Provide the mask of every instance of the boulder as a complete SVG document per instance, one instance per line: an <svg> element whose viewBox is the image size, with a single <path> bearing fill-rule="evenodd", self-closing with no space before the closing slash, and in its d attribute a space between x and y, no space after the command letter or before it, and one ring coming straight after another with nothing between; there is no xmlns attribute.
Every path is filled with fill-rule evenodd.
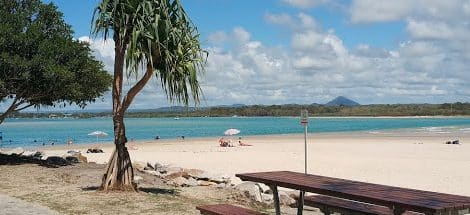
<svg viewBox="0 0 470 215"><path fill-rule="evenodd" d="M167 175L179 172L182 172L183 169L179 167L165 167L163 168L166 173L164 174L169 174Z"/></svg>
<svg viewBox="0 0 470 215"><path fill-rule="evenodd" d="M199 186L213 186L217 185L217 183L204 180L199 180L197 181Z"/></svg>
<svg viewBox="0 0 470 215"><path fill-rule="evenodd" d="M189 178L188 180L187 178L187 182L186 185L189 186L198 186L199 184L197 180L193 178Z"/></svg>
<svg viewBox="0 0 470 215"><path fill-rule="evenodd" d="M267 194L272 194L272 191L270 187L262 183L258 183L258 185L260 188L262 193Z"/></svg>
<svg viewBox="0 0 470 215"><path fill-rule="evenodd" d="M182 171L178 171L180 172L174 172L170 174L165 175L164 178L167 179L171 179L169 180L174 179L180 177L189 178L189 176L187 175L188 174Z"/></svg>
<svg viewBox="0 0 470 215"><path fill-rule="evenodd" d="M271 194L267 194L263 193L261 194L262 200L263 202L268 203L272 203L273 201L273 195Z"/></svg>
<svg viewBox="0 0 470 215"><path fill-rule="evenodd" d="M289 206L295 204L296 204L296 200L289 196L289 194L283 191L280 191L279 194L279 200L281 205L285 205Z"/></svg>
<svg viewBox="0 0 470 215"><path fill-rule="evenodd" d="M257 184L258 183L250 182L246 182L239 184L234 188L239 190L242 192L248 197L256 201L261 202L262 202L261 190Z"/></svg>
<svg viewBox="0 0 470 215"><path fill-rule="evenodd" d="M132 163L133 168L138 170L139 171L144 171L146 166L146 163L137 161L137 162Z"/></svg>
<svg viewBox="0 0 470 215"><path fill-rule="evenodd" d="M57 156L49 156L48 158L47 156L46 163L52 165L65 166L70 164L70 162L65 159L65 158Z"/></svg>
<svg viewBox="0 0 470 215"><path fill-rule="evenodd" d="M43 158L43 153L39 151L27 151L23 152L22 156L26 157L40 160L41 158L42 156Z"/></svg>
<svg viewBox="0 0 470 215"><path fill-rule="evenodd" d="M230 184L230 177L218 176L220 177L213 177L209 178L209 182L210 181L217 183L223 183Z"/></svg>
<svg viewBox="0 0 470 215"><path fill-rule="evenodd" d="M98 148L89 148L86 153L104 153L104 151L102 149Z"/></svg>
<svg viewBox="0 0 470 215"><path fill-rule="evenodd" d="M67 161L70 163L78 163L81 161L77 158L79 157L73 156L66 156L65 159Z"/></svg>
<svg viewBox="0 0 470 215"><path fill-rule="evenodd" d="M143 177L138 175L135 175L133 179L135 183L139 184L139 183L143 181Z"/></svg>
<svg viewBox="0 0 470 215"><path fill-rule="evenodd" d="M162 177L162 174L160 172L153 170L143 170L143 172L147 174L152 175L159 177Z"/></svg>
<svg viewBox="0 0 470 215"><path fill-rule="evenodd" d="M195 169L184 169L183 172L184 172L190 177L197 179L201 179L200 175L201 176L204 175L205 172L203 170Z"/></svg>
<svg viewBox="0 0 470 215"><path fill-rule="evenodd" d="M176 177L178 178L173 178L175 179L171 180L170 184L181 187L181 186L185 186L188 182L188 180L186 178L182 177Z"/></svg>
<svg viewBox="0 0 470 215"><path fill-rule="evenodd" d="M87 158L87 157L83 155L81 153L77 155L78 160L82 163L88 163Z"/></svg>
<svg viewBox="0 0 470 215"><path fill-rule="evenodd" d="M159 171L164 167L163 165L157 162L154 164L154 170Z"/></svg>
<svg viewBox="0 0 470 215"><path fill-rule="evenodd" d="M153 166L149 163L147 161L146 167L145 165L144 170L155 170Z"/></svg>

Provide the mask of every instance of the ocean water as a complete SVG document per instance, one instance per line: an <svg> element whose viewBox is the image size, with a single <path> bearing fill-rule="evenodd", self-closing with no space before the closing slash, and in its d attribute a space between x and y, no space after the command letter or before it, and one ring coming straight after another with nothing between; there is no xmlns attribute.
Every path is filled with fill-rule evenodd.
<svg viewBox="0 0 470 215"><path fill-rule="evenodd" d="M198 118L181 118L177 120L170 118L129 118L125 120L126 126L126 132L128 139L143 140L153 140L157 135L164 139L173 139L183 136L187 138L196 137L215 137L222 136L225 129L234 128L241 130L240 136L303 133L303 128L299 123L299 118L289 117L202 117ZM110 135L99 138L98 142L113 142L113 126L111 118L101 118L79 119L66 118L64 119L9 119L0 125L0 132L2 132L3 142L0 147L31 147L40 146L44 144L49 145L53 142L57 144L65 144L68 138L72 139L74 143L91 143L97 141L96 137L87 135L96 130L104 131ZM470 117L464 118L310 118L309 133L324 132L367 131L371 133L389 129L398 129L415 128L416 132L447 133L449 128L463 132L470 132Z"/></svg>

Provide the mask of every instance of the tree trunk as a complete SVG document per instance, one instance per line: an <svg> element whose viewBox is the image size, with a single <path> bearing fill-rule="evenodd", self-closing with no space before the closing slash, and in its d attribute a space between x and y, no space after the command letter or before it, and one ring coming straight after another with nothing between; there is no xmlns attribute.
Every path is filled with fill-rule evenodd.
<svg viewBox="0 0 470 215"><path fill-rule="evenodd" d="M127 149L125 145L128 142L125 134L124 115L125 109L122 105L122 90L124 66L125 47L122 47L118 37L115 35L114 39L115 43L115 53L114 76L114 81L112 90L113 104L114 141L115 145L115 149L107 165L106 171L103 177L100 189L104 191L115 190L137 191L137 186L133 181L134 173L130 157Z"/></svg>
<svg viewBox="0 0 470 215"><path fill-rule="evenodd" d="M133 180L134 174L132 165L128 151L124 144L128 141L125 135L125 128L123 119L123 115L118 114L113 119L114 123L115 143L116 147L107 165L106 172L103 177L101 187L100 189L105 191L114 190L137 191L137 187Z"/></svg>

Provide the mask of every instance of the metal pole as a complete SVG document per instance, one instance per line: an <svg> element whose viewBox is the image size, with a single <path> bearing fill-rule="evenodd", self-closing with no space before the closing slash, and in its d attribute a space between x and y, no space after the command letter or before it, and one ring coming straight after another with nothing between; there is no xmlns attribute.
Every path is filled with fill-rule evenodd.
<svg viewBox="0 0 470 215"><path fill-rule="evenodd" d="M305 174L307 174L307 128L308 124L305 124L304 127L305 127L304 134L304 143L305 149L304 147L305 157Z"/></svg>

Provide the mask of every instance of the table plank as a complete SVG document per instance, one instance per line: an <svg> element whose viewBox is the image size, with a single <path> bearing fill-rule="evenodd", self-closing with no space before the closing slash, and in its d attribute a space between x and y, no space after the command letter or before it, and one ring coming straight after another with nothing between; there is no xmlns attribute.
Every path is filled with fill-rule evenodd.
<svg viewBox="0 0 470 215"><path fill-rule="evenodd" d="M264 172L240 174L235 175L245 181L251 181L288 188L326 195L390 207L397 207L408 210L426 213L439 213L451 210L460 210L470 208L470 197L418 190L355 181L335 178L287 171L276 171L274 172Z"/></svg>

